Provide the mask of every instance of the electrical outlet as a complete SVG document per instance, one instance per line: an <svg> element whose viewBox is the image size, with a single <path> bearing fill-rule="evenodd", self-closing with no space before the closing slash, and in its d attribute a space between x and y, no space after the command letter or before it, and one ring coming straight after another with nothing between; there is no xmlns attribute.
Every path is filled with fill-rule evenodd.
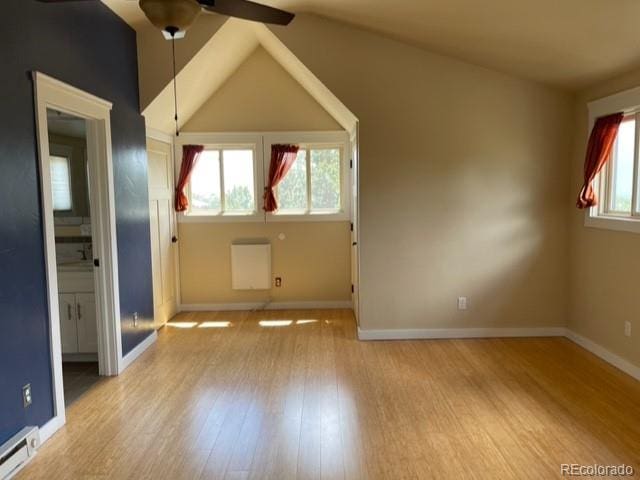
<svg viewBox="0 0 640 480"><path fill-rule="evenodd" d="M280 277L276 277L275 280L275 285L278 289L279 288L282 286L282 278Z"/></svg>
<svg viewBox="0 0 640 480"><path fill-rule="evenodd" d="M625 325L624 332L625 336L630 337L631 337L632 331L632 325L631 321L625 321Z"/></svg>
<svg viewBox="0 0 640 480"><path fill-rule="evenodd" d="M23 404L24 408L26 408L32 404L32 399L31 386L32 385L28 384L24 386L23 386L22 390L23 398Z"/></svg>
<svg viewBox="0 0 640 480"><path fill-rule="evenodd" d="M134 312L133 317L133 326L136 327L138 326L138 312Z"/></svg>
<svg viewBox="0 0 640 480"><path fill-rule="evenodd" d="M468 301L467 297L458 297L458 310L467 310L468 306Z"/></svg>

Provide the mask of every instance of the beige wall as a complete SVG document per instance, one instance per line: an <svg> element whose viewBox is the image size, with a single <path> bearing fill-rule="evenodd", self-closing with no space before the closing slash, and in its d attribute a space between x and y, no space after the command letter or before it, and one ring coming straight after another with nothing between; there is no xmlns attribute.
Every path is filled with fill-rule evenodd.
<svg viewBox="0 0 640 480"><path fill-rule="evenodd" d="M304 130L313 131L341 130L340 125L307 93L305 89L284 70L263 48L259 47L239 68L232 76L199 110L183 127L183 132L298 131Z"/></svg>
<svg viewBox="0 0 640 480"><path fill-rule="evenodd" d="M309 301L348 301L350 297L350 235L349 224L344 222L310 222L305 224L289 223L270 223L180 224L180 273L182 304L262 302L270 300L276 302ZM269 291L235 291L231 289L230 245L235 239L264 238L269 239L272 246L272 277L283 277L282 288L273 288ZM285 234L284 241L277 238L281 232Z"/></svg>
<svg viewBox="0 0 640 480"><path fill-rule="evenodd" d="M180 244L181 293L183 304L194 304L264 302L349 301L351 296L350 287L350 228L348 222L308 222L304 223L219 223L179 224ZM284 70L260 47L240 67L185 125L183 132L301 131L340 130L339 124ZM269 291L235 291L231 289L230 245L235 239L268 238L272 245L272 263L273 277L283 277L283 286ZM285 233L285 240L278 239L279 233Z"/></svg>
<svg viewBox="0 0 640 480"><path fill-rule="evenodd" d="M289 28L272 30L284 43L360 120L361 198L361 326L366 329L564 326L568 315L568 211L566 207L570 147L572 98L567 94L438 55L318 17L300 15ZM468 295L471 307L465 312L456 311L456 297Z"/></svg>
<svg viewBox="0 0 640 480"><path fill-rule="evenodd" d="M584 226L584 213L573 206L581 185L585 151L588 138L588 119L587 102L640 85L640 70L601 84L580 93L576 102L574 148L570 189L571 197L567 199L570 206L571 242L571 302L569 328L640 367L640 344L637 339L640 332L640 306L638 290L638 273L640 269L640 235L633 233L588 228ZM631 319L634 331L632 337L624 337L624 323Z"/></svg>

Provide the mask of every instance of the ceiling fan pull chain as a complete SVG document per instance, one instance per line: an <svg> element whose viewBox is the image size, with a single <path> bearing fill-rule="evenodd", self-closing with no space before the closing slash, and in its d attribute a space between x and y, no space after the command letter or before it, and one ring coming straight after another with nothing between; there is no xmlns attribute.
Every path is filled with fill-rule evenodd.
<svg viewBox="0 0 640 480"><path fill-rule="evenodd" d="M171 43L172 41L173 68L173 73L174 95L174 110L175 114L174 117L176 129L176 136L179 136L178 112L177 93L177 81L176 66L175 37L175 33L171 33L172 38Z"/></svg>

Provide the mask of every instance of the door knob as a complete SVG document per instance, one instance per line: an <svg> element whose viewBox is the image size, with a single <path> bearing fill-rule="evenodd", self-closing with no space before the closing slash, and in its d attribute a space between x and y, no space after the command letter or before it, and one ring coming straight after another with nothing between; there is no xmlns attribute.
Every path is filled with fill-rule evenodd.
<svg viewBox="0 0 640 480"><path fill-rule="evenodd" d="M178 242L178 238L175 236L173 236L171 240L173 242L171 243L176 243Z"/></svg>

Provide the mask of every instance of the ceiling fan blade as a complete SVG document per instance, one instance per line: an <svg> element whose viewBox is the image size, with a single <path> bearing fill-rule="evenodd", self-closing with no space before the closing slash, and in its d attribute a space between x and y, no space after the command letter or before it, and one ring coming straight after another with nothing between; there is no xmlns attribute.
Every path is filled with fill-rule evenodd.
<svg viewBox="0 0 640 480"><path fill-rule="evenodd" d="M228 16L235 17L258 22L280 25L288 25L293 19L295 15L291 13L247 0L200 0L204 10Z"/></svg>
<svg viewBox="0 0 640 480"><path fill-rule="evenodd" d="M82 1L97 1L95 0L37 0L38 2L43 3L66 3Z"/></svg>

